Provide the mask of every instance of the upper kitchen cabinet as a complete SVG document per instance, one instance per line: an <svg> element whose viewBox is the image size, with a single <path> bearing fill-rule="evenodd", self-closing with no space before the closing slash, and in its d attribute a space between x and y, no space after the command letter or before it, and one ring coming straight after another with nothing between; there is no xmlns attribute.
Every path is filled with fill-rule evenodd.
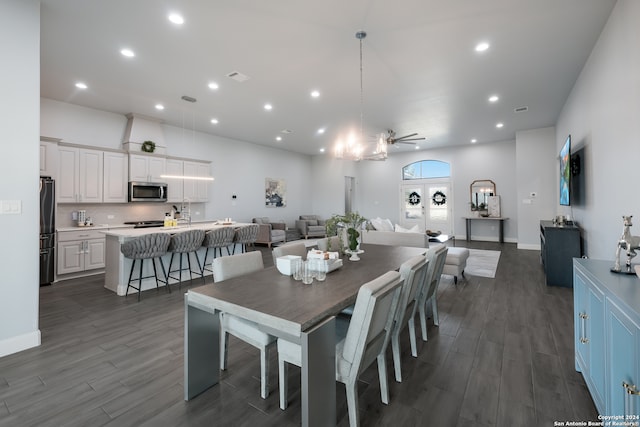
<svg viewBox="0 0 640 427"><path fill-rule="evenodd" d="M59 140L51 138L42 137L40 143L40 176L48 176L53 178L57 178L58 149L57 143Z"/></svg>
<svg viewBox="0 0 640 427"><path fill-rule="evenodd" d="M165 180L159 176L165 174L166 166L166 161L165 157L160 157L152 155L134 154L129 154L129 181L148 182L165 182Z"/></svg>
<svg viewBox="0 0 640 427"><path fill-rule="evenodd" d="M57 190L57 199L59 203L102 203L103 179L103 151L58 145L58 166L59 172L57 176L58 183Z"/></svg>
<svg viewBox="0 0 640 427"><path fill-rule="evenodd" d="M104 157L103 202L108 203L127 203L128 179L128 155L123 152L115 152L105 151L103 155Z"/></svg>
<svg viewBox="0 0 640 427"><path fill-rule="evenodd" d="M184 200L184 190L183 179L171 178L166 180L168 185L167 202L180 203ZM166 161L166 174L169 176L184 176L184 171L183 167L184 163L183 160L168 158Z"/></svg>
<svg viewBox="0 0 640 427"><path fill-rule="evenodd" d="M183 169L185 178L184 183L184 197L188 199L192 202L204 202L208 201L208 181L200 178L210 177L210 163L188 161L184 161Z"/></svg>

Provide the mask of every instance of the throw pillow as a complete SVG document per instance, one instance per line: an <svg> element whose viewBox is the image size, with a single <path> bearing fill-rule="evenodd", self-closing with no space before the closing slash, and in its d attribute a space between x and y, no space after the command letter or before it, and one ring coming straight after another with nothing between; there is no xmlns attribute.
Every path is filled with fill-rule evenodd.
<svg viewBox="0 0 640 427"><path fill-rule="evenodd" d="M318 224L318 220L306 220L307 225L310 226L317 226Z"/></svg>
<svg viewBox="0 0 640 427"><path fill-rule="evenodd" d="M390 219L383 219L383 230L381 231L394 231L394 227L392 221L391 223Z"/></svg>
<svg viewBox="0 0 640 427"><path fill-rule="evenodd" d="M378 231L383 231L383 228L382 219L378 217L377 218L371 219L370 222L374 229Z"/></svg>

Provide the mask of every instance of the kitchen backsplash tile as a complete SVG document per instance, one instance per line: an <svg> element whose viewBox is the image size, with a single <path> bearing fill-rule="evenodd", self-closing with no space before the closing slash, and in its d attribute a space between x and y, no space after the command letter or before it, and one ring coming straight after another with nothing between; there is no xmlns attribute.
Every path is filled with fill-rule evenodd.
<svg viewBox="0 0 640 427"><path fill-rule="evenodd" d="M80 210L86 210L86 217L91 218L93 224L121 224L128 221L151 220L163 220L166 212L170 212L174 203L153 203L135 202L137 203L119 204L58 204L56 215L56 227L66 227L77 226L76 222L72 218L72 212ZM191 203L191 208L192 220L197 221L206 219L204 203ZM180 203L175 205L180 209Z"/></svg>

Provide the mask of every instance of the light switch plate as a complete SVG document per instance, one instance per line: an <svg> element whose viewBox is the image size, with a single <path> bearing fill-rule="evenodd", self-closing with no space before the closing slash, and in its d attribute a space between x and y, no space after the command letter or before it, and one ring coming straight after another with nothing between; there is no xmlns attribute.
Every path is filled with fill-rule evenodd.
<svg viewBox="0 0 640 427"><path fill-rule="evenodd" d="M0 214L21 214L21 200L4 200L0 202Z"/></svg>

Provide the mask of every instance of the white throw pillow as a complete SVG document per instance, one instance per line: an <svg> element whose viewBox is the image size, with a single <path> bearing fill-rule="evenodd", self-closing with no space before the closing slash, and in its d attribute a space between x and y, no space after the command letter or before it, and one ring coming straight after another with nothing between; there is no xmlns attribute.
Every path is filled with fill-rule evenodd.
<svg viewBox="0 0 640 427"><path fill-rule="evenodd" d="M408 233L417 233L419 232L419 228L417 224L412 227L409 229L404 228L397 224L395 226L395 232Z"/></svg>
<svg viewBox="0 0 640 427"><path fill-rule="evenodd" d="M388 219L383 219L379 217L372 219L369 221L376 231L394 231L393 223Z"/></svg>

